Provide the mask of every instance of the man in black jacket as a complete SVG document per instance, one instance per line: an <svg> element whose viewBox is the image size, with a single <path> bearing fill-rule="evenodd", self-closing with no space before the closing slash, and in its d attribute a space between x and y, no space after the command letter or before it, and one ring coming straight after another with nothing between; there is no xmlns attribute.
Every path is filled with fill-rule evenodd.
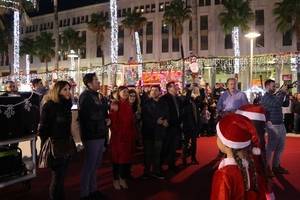
<svg viewBox="0 0 300 200"><path fill-rule="evenodd" d="M167 89L167 94L161 97L161 100L167 105L168 111L169 119L168 123L169 125L166 130L166 135L164 139L163 145L162 156L163 157L162 161L167 161L169 168L169 170L174 171L176 170L175 162L176 158L176 151L177 143L178 143L181 132L181 113L182 113L180 100L177 95L177 91L176 86L174 82L169 82L166 87Z"/></svg>
<svg viewBox="0 0 300 200"><path fill-rule="evenodd" d="M145 165L143 178L148 178L152 176L158 179L164 179L164 176L161 174L160 157L162 147L163 139L165 135L165 130L168 125L168 114L166 108L166 106L159 98L161 92L160 90L160 86L152 86L150 93L150 98L147 100L142 108L142 130L144 142L144 151ZM152 174L151 171L151 166L152 168Z"/></svg>
<svg viewBox="0 0 300 200"><path fill-rule="evenodd" d="M100 88L100 84L97 77L95 73L89 73L84 76L83 81L87 89L80 95L79 100L79 121L81 132L81 138L85 151L85 158L81 174L80 189L80 195L81 199L100 198L104 196L97 190L97 176L96 172L101 162L104 149L105 141L105 135L107 131L107 127L110 123L108 117L107 108L101 101L99 97L99 93L97 92Z"/></svg>

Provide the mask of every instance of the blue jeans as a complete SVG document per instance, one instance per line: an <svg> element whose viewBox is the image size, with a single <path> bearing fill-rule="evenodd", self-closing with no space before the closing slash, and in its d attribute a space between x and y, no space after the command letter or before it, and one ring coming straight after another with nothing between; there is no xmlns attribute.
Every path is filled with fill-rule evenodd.
<svg viewBox="0 0 300 200"><path fill-rule="evenodd" d="M105 139L99 139L95 140L90 140L83 142L84 150L85 151L84 156L84 162L83 167L81 172L80 189L80 196L82 197L86 197L90 195L92 193L97 191L97 168L100 166L102 159L104 148L104 143Z"/></svg>
<svg viewBox="0 0 300 200"><path fill-rule="evenodd" d="M274 153L272 167L278 167L280 164L280 158L285 146L286 136L286 130L284 124L279 124L281 125L267 125L267 130L266 128L268 135L268 142L266 150L266 155L268 163L270 163L272 159L272 153Z"/></svg>

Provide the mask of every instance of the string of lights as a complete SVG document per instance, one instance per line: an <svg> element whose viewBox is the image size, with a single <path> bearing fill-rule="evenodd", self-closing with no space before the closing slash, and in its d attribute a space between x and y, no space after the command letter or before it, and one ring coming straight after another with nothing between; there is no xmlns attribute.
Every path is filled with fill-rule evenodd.
<svg viewBox="0 0 300 200"><path fill-rule="evenodd" d="M111 25L111 63L113 63L113 66L112 64L111 68L110 72L113 73L117 70L117 65L116 65L118 61L118 28L117 9L117 0L110 0L110 7ZM109 82L111 82L111 75L109 75Z"/></svg>
<svg viewBox="0 0 300 200"><path fill-rule="evenodd" d="M30 81L30 57L27 53L25 56L26 62L26 81L29 85Z"/></svg>
<svg viewBox="0 0 300 200"><path fill-rule="evenodd" d="M136 45L136 46L137 62L139 63L138 68L138 77L141 78L142 78L142 71L143 73L142 65L141 63L143 63L143 61L141 52L141 48L140 43L139 34L138 32L134 32L135 39Z"/></svg>
<svg viewBox="0 0 300 200"><path fill-rule="evenodd" d="M14 56L13 63L15 77L19 75L19 65L20 67L19 61L20 57L19 53L20 49L20 43L19 45L20 35L19 29L20 27L20 14L19 10L15 10L14 13L14 30L13 47L13 52Z"/></svg>
<svg viewBox="0 0 300 200"><path fill-rule="evenodd" d="M235 55L234 64L234 73L237 74L239 73L240 65L240 59L239 61L240 53L239 36L239 27L234 27L232 32L232 36L234 48L234 57Z"/></svg>

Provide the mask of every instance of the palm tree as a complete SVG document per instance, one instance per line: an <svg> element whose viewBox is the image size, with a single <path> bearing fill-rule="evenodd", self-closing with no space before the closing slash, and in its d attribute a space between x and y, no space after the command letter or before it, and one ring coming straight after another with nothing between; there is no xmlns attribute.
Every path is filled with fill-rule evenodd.
<svg viewBox="0 0 300 200"><path fill-rule="evenodd" d="M192 13L191 9L185 6L183 1L179 0L173 0L170 5L170 6L166 8L164 15L164 21L167 25L171 25L172 27L173 32L175 35L179 40L181 51L183 65L182 70L182 88L184 88L185 82L185 74L184 55L182 43L183 39L182 39L184 31L183 25L185 21L190 20L191 18L191 13Z"/></svg>
<svg viewBox="0 0 300 200"><path fill-rule="evenodd" d="M61 49L64 51L62 52L69 53L70 51L71 50L78 50L84 46L84 42L83 38L79 36L79 32L78 32L71 28L68 28L64 30L62 34L62 38Z"/></svg>
<svg viewBox="0 0 300 200"><path fill-rule="evenodd" d="M297 51L300 51L300 1L298 0L282 0L281 2L277 2L273 11L273 12L276 17L277 26L277 30L284 32L291 31L295 32L297 40ZM298 62L297 71L297 80L300 81L300 65ZM297 89L297 91L300 92L300 87L298 84Z"/></svg>
<svg viewBox="0 0 300 200"><path fill-rule="evenodd" d="M36 55L36 49L34 44L34 40L30 38L25 38L21 40L20 52L20 56L24 56L24 54L26 58L26 62L28 62L27 57ZM30 67L30 64L31 63L26 63L26 67L27 65L28 64Z"/></svg>
<svg viewBox="0 0 300 200"><path fill-rule="evenodd" d="M36 54L39 58L41 62L45 62L46 66L46 74L48 75L49 70L48 67L48 61L49 63L54 56L55 56L55 52L53 49L55 46L55 40L52 38L53 34L51 33L46 32L42 32L36 39L35 42Z"/></svg>
<svg viewBox="0 0 300 200"><path fill-rule="evenodd" d="M198 27L197 29L198 25L198 5L197 7L198 0L191 0L191 5L192 15L191 19L192 21L192 27L193 43L192 50L194 55L198 56Z"/></svg>
<svg viewBox="0 0 300 200"><path fill-rule="evenodd" d="M127 12L124 19L122 21L123 26L129 30L132 37L132 41L135 41L135 46L133 42L133 46L135 50L136 48L137 57L142 56L137 54L139 54L138 49L140 49L140 43L136 40L139 39L139 38L134 35L137 35L138 37L138 32L147 22L147 18L144 17L143 18L142 13L134 11L132 12Z"/></svg>
<svg viewBox="0 0 300 200"><path fill-rule="evenodd" d="M59 67L59 54L58 56L59 48L60 48L59 45L59 27L58 10L58 0L53 0L54 14L54 29L53 34L54 32L55 46L55 68L57 71L58 73Z"/></svg>
<svg viewBox="0 0 300 200"><path fill-rule="evenodd" d="M234 63L235 71L236 75L239 71L239 59L240 55L239 34L240 30L245 31L249 29L248 23L254 18L254 15L250 7L249 0L226 0L222 2L224 6L224 11L219 14L219 19L225 33L226 34L227 34L231 33L234 50L235 61Z"/></svg>
<svg viewBox="0 0 300 200"><path fill-rule="evenodd" d="M102 66L104 66L105 62L103 49L102 48L102 44L104 40L104 34L106 30L106 29L110 28L110 23L108 19L108 16L104 16L98 13L93 13L91 16L91 20L88 24L88 28L93 32L96 33L96 45L97 49L99 47L101 51L102 59Z"/></svg>

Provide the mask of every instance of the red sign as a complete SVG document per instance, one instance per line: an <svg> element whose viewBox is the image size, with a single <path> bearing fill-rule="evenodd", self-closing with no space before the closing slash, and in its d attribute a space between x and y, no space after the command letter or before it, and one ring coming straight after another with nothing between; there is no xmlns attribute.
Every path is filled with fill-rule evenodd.
<svg viewBox="0 0 300 200"><path fill-rule="evenodd" d="M181 71L163 71L159 72L143 72L143 77L142 75L143 82L145 85L160 84L164 82L169 82L173 81L175 82L179 82L181 81L181 77L182 73Z"/></svg>
<svg viewBox="0 0 300 200"><path fill-rule="evenodd" d="M292 80L292 74L285 74L287 75L282 75L282 80L284 81L288 81Z"/></svg>

